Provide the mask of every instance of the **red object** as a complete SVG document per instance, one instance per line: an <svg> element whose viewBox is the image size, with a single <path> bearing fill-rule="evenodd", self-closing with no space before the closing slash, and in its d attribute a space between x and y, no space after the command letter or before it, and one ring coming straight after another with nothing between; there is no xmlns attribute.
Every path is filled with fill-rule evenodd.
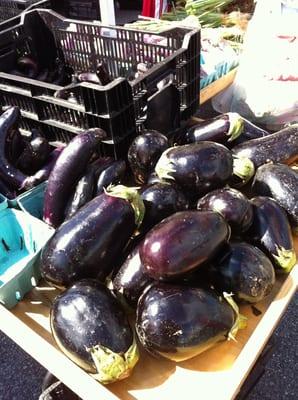
<svg viewBox="0 0 298 400"><path fill-rule="evenodd" d="M143 4L142 15L143 16L154 18L158 18L159 19L161 17L162 13L166 11L168 6L168 0L143 0Z"/></svg>

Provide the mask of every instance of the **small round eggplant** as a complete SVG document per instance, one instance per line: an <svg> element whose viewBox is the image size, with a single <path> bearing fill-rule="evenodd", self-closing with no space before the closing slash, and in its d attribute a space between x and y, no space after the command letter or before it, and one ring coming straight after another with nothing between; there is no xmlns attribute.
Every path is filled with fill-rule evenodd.
<svg viewBox="0 0 298 400"><path fill-rule="evenodd" d="M155 279L172 279L195 270L202 264L213 258L228 240L230 236L230 228L224 219L220 214L209 211L182 211L174 214L160 222L159 224L152 228L146 236L143 244L140 248L140 258L149 276Z"/></svg>
<svg viewBox="0 0 298 400"><path fill-rule="evenodd" d="M50 321L53 336L60 349L75 363L88 372L95 374L95 379L105 384L123 379L129 376L138 360L139 356L137 345L131 328L119 302L104 285L94 280L84 280L75 284L56 298L51 308Z"/></svg>
<svg viewBox="0 0 298 400"><path fill-rule="evenodd" d="M132 250L124 262L115 276L112 281L112 286L116 293L116 294L121 296L128 305L134 309L136 309L137 303L139 298L147 286L152 283L153 279L148 276L144 267L140 259L139 253L139 249L142 242L141 242Z"/></svg>
<svg viewBox="0 0 298 400"><path fill-rule="evenodd" d="M192 195L202 196L210 191L224 186L232 176L233 170L233 159L232 154L227 148L220 144L206 141L193 144L169 148L161 156L156 166L155 170L159 178L172 181L178 184L184 190Z"/></svg>
<svg viewBox="0 0 298 400"><path fill-rule="evenodd" d="M282 207L287 211L290 223L294 233L298 234L298 173L288 166L283 164L265 164L258 168L252 185L252 192L256 195L273 197L278 203Z"/></svg>
<svg viewBox="0 0 298 400"><path fill-rule="evenodd" d="M215 288L221 291L232 292L235 296L235 300L251 303L255 303L263 300L271 291L275 282L275 272L272 264L268 257L258 248L246 243L231 243L229 251L219 262L213 264L209 271L211 281Z"/></svg>
<svg viewBox="0 0 298 400"><path fill-rule="evenodd" d="M244 320L239 314L238 308L229 295L218 297L214 292L203 289L159 283L155 283L145 291L138 302L136 321L136 331L141 344L153 355L160 356L178 362L192 358L212 347L218 342L230 339L234 339L239 329L244 327Z"/></svg>
<svg viewBox="0 0 298 400"><path fill-rule="evenodd" d="M145 207L145 214L141 228L140 227L141 231L147 231L162 220L167 217L176 212L186 210L188 209L188 202L186 198L182 192L175 185L165 182L163 183L155 183L155 184L143 187L141 191L141 197L144 203Z"/></svg>
<svg viewBox="0 0 298 400"><path fill-rule="evenodd" d="M135 138L129 148L128 153L128 160L132 171L134 176L137 183L142 184L146 183L149 176L153 171L155 167L156 163L161 155L168 147L168 140L165 136L158 132L153 130L145 130L139 135Z"/></svg>
<svg viewBox="0 0 298 400"><path fill-rule="evenodd" d="M232 233L238 235L246 231L252 223L253 219L253 208L247 197L237 190L226 187L228 188L219 189L211 192L198 200L197 207L198 210L208 210L220 213L230 225Z"/></svg>
<svg viewBox="0 0 298 400"><path fill-rule="evenodd" d="M293 240L290 225L285 211L275 200L264 196L259 196L251 199L254 214L253 223L247 234L250 239L268 255L277 271L278 272L289 273L296 263L296 254L293 245Z"/></svg>

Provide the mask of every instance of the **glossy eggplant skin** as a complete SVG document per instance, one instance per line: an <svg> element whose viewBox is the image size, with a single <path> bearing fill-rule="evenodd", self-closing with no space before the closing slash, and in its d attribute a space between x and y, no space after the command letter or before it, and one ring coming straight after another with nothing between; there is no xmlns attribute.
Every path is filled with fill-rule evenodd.
<svg viewBox="0 0 298 400"><path fill-rule="evenodd" d="M37 172L47 161L51 152L51 148L48 142L45 138L40 137L36 137L29 142L31 143L27 143L24 150L18 159L17 164L18 168L26 174L31 175Z"/></svg>
<svg viewBox="0 0 298 400"><path fill-rule="evenodd" d="M17 169L9 160L9 146L10 140L14 134L20 120L20 111L18 107L11 107L4 112L0 117L0 178L9 185L15 189L19 189L23 187L26 177L27 176Z"/></svg>
<svg viewBox="0 0 298 400"><path fill-rule="evenodd" d="M212 283L218 291L223 292L233 293L236 301L242 302L255 303L263 300L271 291L275 282L275 272L272 264L268 257L259 249L247 243L235 242L231 242L229 252L224 256L209 269L210 277Z"/></svg>
<svg viewBox="0 0 298 400"><path fill-rule="evenodd" d="M133 209L129 202L123 199L111 196L106 194L103 194L93 199L83 207L70 219L61 225L47 244L43 250L41 257L41 272L44 278L50 283L58 287L66 287L78 280L84 278L97 278L103 281L113 270L114 264L135 230L135 217Z"/></svg>
<svg viewBox="0 0 298 400"><path fill-rule="evenodd" d="M285 209L288 215L293 232L298 235L298 173L288 166L283 164L266 164L258 168L252 184L252 191L255 195L266 196L273 198L277 201L279 205Z"/></svg>
<svg viewBox="0 0 298 400"><path fill-rule="evenodd" d="M120 183L121 179L124 175L126 171L126 165L125 161L121 160L117 161L115 161L110 165L105 168L99 175L96 186L96 195L103 193L106 188L112 184L115 184Z"/></svg>
<svg viewBox="0 0 298 400"><path fill-rule="evenodd" d="M112 284L113 288L118 296L120 295L124 300L131 308L136 309L137 304L138 300L146 287L154 281L147 275L144 267L140 259L139 253L139 249L142 243L141 242L132 250L126 259L113 279Z"/></svg>
<svg viewBox="0 0 298 400"><path fill-rule="evenodd" d="M162 283L155 283L145 291L138 302L136 322L136 331L141 344L153 355L158 355L177 362L183 361L193 357L213 346L218 342L225 340L235 321L235 318L233 310L224 299L217 297L215 293L203 289L187 287Z"/></svg>
<svg viewBox="0 0 298 400"><path fill-rule="evenodd" d="M233 148L233 153L240 157L247 157L253 162L256 168L262 165L270 162L277 163L289 164L295 161L298 157L298 124L295 124L268 136L248 141Z"/></svg>
<svg viewBox="0 0 298 400"><path fill-rule="evenodd" d="M230 236L230 228L224 219L220 214L209 211L183 211L178 212L163 220L149 231L145 237L144 243L140 248L140 257L148 275L157 280L172 279L195 270L202 264L213 258L228 240Z"/></svg>
<svg viewBox="0 0 298 400"><path fill-rule="evenodd" d="M243 122L243 130L241 134L232 142L230 147L233 147L239 144L246 142L250 140L257 139L262 137L269 136L271 133L266 130L263 129L254 124L243 117L241 117L241 118Z"/></svg>
<svg viewBox="0 0 298 400"><path fill-rule="evenodd" d="M143 232L147 231L162 220L167 217L176 212L180 211L187 210L189 205L188 201L180 189L176 185L165 182L148 185L143 187L140 193L146 209L144 218L140 229Z"/></svg>
<svg viewBox="0 0 298 400"><path fill-rule="evenodd" d="M226 188L216 190L209 193L197 201L197 210L208 210L220 213L230 226L233 235L239 235L247 230L253 222L253 209L251 204L246 196L240 192L238 190L226 187Z"/></svg>
<svg viewBox="0 0 298 400"><path fill-rule="evenodd" d="M44 221L54 227L58 227L63 221L65 213L65 209L73 188L84 173L87 165L91 157L98 147L101 141L106 137L106 133L100 129L91 129L74 137L64 149L57 160L49 177L45 193L44 208Z"/></svg>
<svg viewBox="0 0 298 400"><path fill-rule="evenodd" d="M98 281L89 279L78 282L72 286L55 299L51 309L50 318L50 322L53 335L56 342L62 351L75 363L88 372L93 373L99 372L98 367L93 360L91 349L95 349L99 346L108 349L114 353L122 355L126 353L133 344L134 340L133 333L126 316L120 304L117 300L105 286Z"/></svg>
<svg viewBox="0 0 298 400"><path fill-rule="evenodd" d="M275 200L264 196L257 196L250 200L253 206L254 217L252 226L247 233L247 238L249 239L261 249L271 260L277 272L289 273L296 263L296 257L295 250L293 246L293 242L290 225L285 211L278 204Z"/></svg>
<svg viewBox="0 0 298 400"><path fill-rule="evenodd" d="M202 196L210 191L224 186L232 176L233 170L233 159L232 154L227 148L220 144L212 142L207 141L181 146L173 147L165 151L157 163L156 168L157 175L161 178L169 181L173 181L192 196Z"/></svg>
<svg viewBox="0 0 298 400"><path fill-rule="evenodd" d="M162 153L168 148L168 141L167 137L160 133L156 131L152 130L145 130L139 135L135 138L129 148L128 153L128 160L136 182L139 184L142 184L146 183L149 176L154 169L157 161Z"/></svg>

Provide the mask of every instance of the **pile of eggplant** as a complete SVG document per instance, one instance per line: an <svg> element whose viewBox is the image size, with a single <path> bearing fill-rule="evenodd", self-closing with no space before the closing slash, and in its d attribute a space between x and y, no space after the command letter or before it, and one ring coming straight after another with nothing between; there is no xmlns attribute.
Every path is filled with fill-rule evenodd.
<svg viewBox="0 0 298 400"><path fill-rule="evenodd" d="M238 304L255 304L267 297L274 286L276 274L288 274L297 262L291 233L298 234L298 172L290 166L298 157L298 125L294 125L275 133L266 132L233 112L196 124L175 137L175 142L156 131L144 131L134 139L128 151L127 160L117 161L107 158L93 158L98 144L106 136L103 131L95 128L77 136L63 149L49 177L45 195L44 221L57 229L43 250L41 256L41 273L45 280L62 291L53 304L50 317L53 336L61 350L71 359L101 382L105 384L128 377L138 361L139 355L138 347L142 346L155 357L161 357L178 362L194 357L221 341L237 339L237 330L245 328L246 320L239 312Z"/></svg>
<svg viewBox="0 0 298 400"><path fill-rule="evenodd" d="M18 107L9 107L0 117L0 193L9 199L13 199L22 192L31 188L48 179L51 171L56 161L62 150L63 146L59 148L53 148L42 134L42 133L35 129L32 130L29 136L22 135L19 130L19 125L21 117L20 111Z"/></svg>

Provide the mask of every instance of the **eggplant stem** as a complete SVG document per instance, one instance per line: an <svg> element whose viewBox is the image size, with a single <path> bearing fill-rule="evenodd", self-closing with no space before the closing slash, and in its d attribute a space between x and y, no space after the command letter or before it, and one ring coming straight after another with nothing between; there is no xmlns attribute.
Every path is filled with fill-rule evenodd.
<svg viewBox="0 0 298 400"><path fill-rule="evenodd" d="M227 131L227 136L229 136L228 142L230 142L236 139L242 134L244 127L244 122L242 118L238 113L234 113L230 112L229 115L230 126L228 132Z"/></svg>
<svg viewBox="0 0 298 400"><path fill-rule="evenodd" d="M223 296L230 306L232 307L235 314L235 321L233 325L228 334L228 340L232 340L236 342L236 336L239 329L243 329L246 328L247 324L247 318L244 316L240 314L238 305L236 303L232 298L233 294L224 292Z"/></svg>
<svg viewBox="0 0 298 400"><path fill-rule="evenodd" d="M278 264L281 268L283 273L289 273L292 269L296 263L296 254L294 250L292 249L286 249L281 246L280 247L276 245L276 249L277 255L273 255L274 259L276 260Z"/></svg>
<svg viewBox="0 0 298 400"><path fill-rule="evenodd" d="M137 345L135 338L134 337L132 345L129 348L125 353L116 353L106 347L100 345L96 345L89 349L88 350L90 353L96 368L97 372L96 374L93 374L94 378L103 384L111 383L125 378L129 376L132 370L138 361L139 357L139 353Z"/></svg>
<svg viewBox="0 0 298 400"><path fill-rule="evenodd" d="M134 211L135 215L135 222L137 227L141 226L145 213L145 208L144 203L139 194L138 191L139 188L135 187L127 187L123 185L118 185L114 186L110 185L105 191L106 194L110 196L115 197L121 198L127 200L131 205Z"/></svg>
<svg viewBox="0 0 298 400"><path fill-rule="evenodd" d="M162 179L166 179L175 180L175 178L171 175L169 174L177 172L173 166L173 163L168 159L167 155L170 150L172 150L173 146L163 152L157 163L155 167L155 171L159 178Z"/></svg>
<svg viewBox="0 0 298 400"><path fill-rule="evenodd" d="M243 157L239 157L235 155L233 155L233 174L239 177L243 182L244 183L246 183L254 176L255 172L255 168L253 163L249 158Z"/></svg>

